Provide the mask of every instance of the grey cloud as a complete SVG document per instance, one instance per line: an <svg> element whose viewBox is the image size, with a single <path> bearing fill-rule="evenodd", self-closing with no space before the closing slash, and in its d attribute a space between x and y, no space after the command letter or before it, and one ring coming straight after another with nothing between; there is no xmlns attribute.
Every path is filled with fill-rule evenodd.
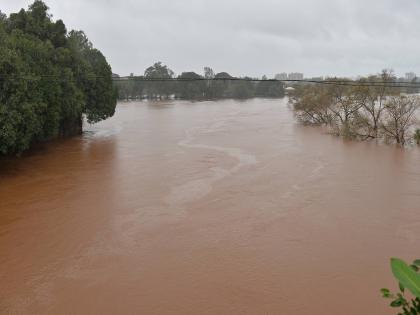
<svg viewBox="0 0 420 315"><path fill-rule="evenodd" d="M201 72L204 66L211 66L217 71L227 71L235 75L270 76L280 72L302 71L309 76L322 75L347 75L352 76L377 72L384 68L393 68L400 74L409 71L420 73L420 65L417 61L420 55L420 29L417 22L420 15L420 2L416 0L261 0L257 1L239 0L93 0L47 0L54 17L63 19L69 28L84 29L91 40L107 57L116 72L121 74L140 73L154 61L160 60L167 64L178 73L184 70ZM0 0L0 10L10 13L28 5L31 1L25 0Z"/></svg>

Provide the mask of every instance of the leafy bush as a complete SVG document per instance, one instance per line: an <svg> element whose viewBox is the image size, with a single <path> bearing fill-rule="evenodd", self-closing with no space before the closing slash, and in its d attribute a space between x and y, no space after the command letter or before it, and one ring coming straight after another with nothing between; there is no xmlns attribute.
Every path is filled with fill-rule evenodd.
<svg viewBox="0 0 420 315"><path fill-rule="evenodd" d="M400 308L401 310L398 315L420 315L420 273L419 275L420 260L415 260L410 266L401 260L396 258L391 258L391 268L394 276L399 282L399 292L393 294L388 288L383 288L380 290L384 298L392 300L389 306L396 308ZM411 298L407 297L406 289L412 294Z"/></svg>

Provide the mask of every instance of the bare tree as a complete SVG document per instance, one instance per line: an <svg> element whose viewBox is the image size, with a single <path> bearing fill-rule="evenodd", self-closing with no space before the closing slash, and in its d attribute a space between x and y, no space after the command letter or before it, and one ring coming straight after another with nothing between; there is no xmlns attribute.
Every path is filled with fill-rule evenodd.
<svg viewBox="0 0 420 315"><path fill-rule="evenodd" d="M363 135L367 138L377 138L381 119L384 110L384 106L387 96L396 95L400 92L398 88L386 86L386 84L382 84L382 82L388 83L392 83L396 81L393 71L384 69L380 75L370 76L359 81L361 85L354 88L353 92L355 99L355 101L361 105L362 110L360 114L359 121L361 124L361 128L365 130ZM371 85L371 81L377 86Z"/></svg>
<svg viewBox="0 0 420 315"><path fill-rule="evenodd" d="M324 86L305 85L297 88L289 100L294 106L296 116L304 123L315 124L325 124L331 127L332 131L337 134L349 138L365 139L383 137L387 140L391 139L402 145L406 143L414 131L412 127L416 122L415 112L420 108L420 98L415 96L400 96L400 87L384 83L395 81L392 71L384 70L382 74L362 79L357 84L346 83L347 79L330 79Z"/></svg>
<svg viewBox="0 0 420 315"><path fill-rule="evenodd" d="M360 116L359 111L362 106L355 96L351 87L347 85L342 85L342 83L334 84L328 85L328 94L331 98L331 102L329 109L333 114L333 118L330 125L335 129L337 134L350 138L357 136L355 127L356 127L353 123ZM340 82L345 82L345 79L341 79Z"/></svg>
<svg viewBox="0 0 420 315"><path fill-rule="evenodd" d="M386 138L395 140L397 144L404 145L409 137L409 133L412 128L417 122L415 115L416 111L420 108L420 98L416 96L391 96L385 103L384 107L385 117L384 121L379 125Z"/></svg>
<svg viewBox="0 0 420 315"><path fill-rule="evenodd" d="M303 124L330 125L332 118L332 112L330 111L331 99L327 89L323 86L315 86L308 85L304 86L298 86L294 92L290 97L290 103L293 104L296 116Z"/></svg>

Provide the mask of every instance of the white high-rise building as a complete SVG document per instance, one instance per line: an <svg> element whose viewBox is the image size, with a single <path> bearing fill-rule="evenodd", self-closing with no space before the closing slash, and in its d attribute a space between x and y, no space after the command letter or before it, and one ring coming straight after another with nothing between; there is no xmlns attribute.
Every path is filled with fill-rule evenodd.
<svg viewBox="0 0 420 315"><path fill-rule="evenodd" d="M277 80L287 80L288 78L288 77L287 73L283 73L285 72L277 74L275 76L276 81Z"/></svg>
<svg viewBox="0 0 420 315"><path fill-rule="evenodd" d="M288 78L290 80L303 80L304 76L304 74L303 73L299 73L295 72L297 73L289 73Z"/></svg>

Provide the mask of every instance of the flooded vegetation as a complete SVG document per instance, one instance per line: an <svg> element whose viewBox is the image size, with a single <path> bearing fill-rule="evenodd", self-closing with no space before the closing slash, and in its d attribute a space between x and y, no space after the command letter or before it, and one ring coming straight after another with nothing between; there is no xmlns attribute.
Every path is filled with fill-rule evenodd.
<svg viewBox="0 0 420 315"><path fill-rule="evenodd" d="M245 101L230 100L202 102L175 101L119 103L114 117L92 126L86 125L82 136L46 145L40 150L19 159L3 159L0 166L0 280L0 312L7 314L117 313L168 314L395 314L377 294L380 287L396 288L387 263L390 256L409 257L418 252L420 223L418 219L420 178L419 174L420 151L416 148L404 149L367 142L350 141L326 135L324 130L298 124L287 100L254 99Z"/></svg>
<svg viewBox="0 0 420 315"><path fill-rule="evenodd" d="M203 76L194 72L183 72L178 76L167 66L159 62L157 62L145 70L144 75L138 76L132 75L128 77L121 77L114 74L114 82L121 100L131 100L148 99L150 100L163 99L211 100L231 98L238 99L245 99L259 97L279 98L285 96L284 84L274 79L268 79L265 75L260 81L256 78L246 77L234 77L226 72L215 73L213 69L209 67L204 67Z"/></svg>
<svg viewBox="0 0 420 315"><path fill-rule="evenodd" d="M419 51L417 28L420 6L413 0L400 3L389 1L271 1L198 0L190 1L94 1L24 0L3 2L0 11L0 314L283 314L324 315L329 314L420 315L420 262L418 258L420 193L420 80L415 73Z"/></svg>
<svg viewBox="0 0 420 315"><path fill-rule="evenodd" d="M36 0L28 8L7 16L0 11L0 157L4 155L19 155L36 144L52 140L81 134L84 117L90 122L97 122L112 116L115 111L117 92L113 86L111 68L103 54L93 46L83 31L68 31L62 20L54 21L45 2Z"/></svg>
<svg viewBox="0 0 420 315"><path fill-rule="evenodd" d="M420 97L415 93L417 89L416 85L407 83L399 84L392 71L384 70L381 74L360 79L356 82L345 79L333 79L329 81L324 81L324 85L300 85L292 94L291 103L295 110L297 118L304 124L326 126L335 134L348 139L369 140L377 140L381 139L388 143L394 143L403 146L411 142L420 143L420 131L417 117L420 106Z"/></svg>

